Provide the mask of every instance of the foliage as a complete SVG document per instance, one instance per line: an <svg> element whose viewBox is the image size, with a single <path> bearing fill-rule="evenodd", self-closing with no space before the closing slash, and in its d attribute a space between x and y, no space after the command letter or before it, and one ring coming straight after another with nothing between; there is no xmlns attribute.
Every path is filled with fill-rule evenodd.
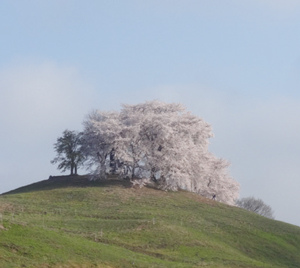
<svg viewBox="0 0 300 268"><path fill-rule="evenodd" d="M274 213L271 207L270 206L265 204L261 199L257 199L253 197L245 197L247 198L242 198L236 201L236 204L240 207L258 214L271 219L274 219Z"/></svg>
<svg viewBox="0 0 300 268"><path fill-rule="evenodd" d="M160 188L166 190L173 190L184 189L210 198L216 194L216 200L233 205L238 196L240 185L230 177L227 168L229 163L225 160L216 157L208 151L209 138L213 137L211 126L201 118L191 114L180 104L168 104L157 101L153 101L135 105L123 105L120 112L111 112L95 111L88 115L84 122L83 143L84 152L88 159L89 166L96 174L100 174L100 178L105 178L107 173L112 174L117 173L123 178L127 177L132 180L145 178L150 179Z"/></svg>
<svg viewBox="0 0 300 268"><path fill-rule="evenodd" d="M123 268L131 267L150 268L168 267L173 268L213 267L225 268L277 268L300 267L300 227L268 219L233 206L228 206L186 191L166 192L147 187L135 189L131 188L129 181L108 180L104 181L90 181L84 176L62 176L55 179L47 180L27 186L0 197L0 211L2 218L0 222L7 230L0 230L0 268L39 267L78 267L94 268L98 267Z"/></svg>
<svg viewBox="0 0 300 268"><path fill-rule="evenodd" d="M58 168L64 172L69 169L72 176L73 174L77 175L77 170L83 163L85 159L83 154L81 150L82 140L82 133L77 133L79 132L73 131L65 130L62 137L57 138L57 142L54 145L54 149L58 155L50 162L53 164L59 163Z"/></svg>

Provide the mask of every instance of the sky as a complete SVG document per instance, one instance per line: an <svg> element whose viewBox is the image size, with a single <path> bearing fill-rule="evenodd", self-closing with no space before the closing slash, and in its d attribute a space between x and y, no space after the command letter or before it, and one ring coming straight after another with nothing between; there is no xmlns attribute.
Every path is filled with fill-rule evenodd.
<svg viewBox="0 0 300 268"><path fill-rule="evenodd" d="M82 122L87 114L93 110L119 110L122 103L135 104L156 99L166 102L180 102L190 111L212 125L215 137L210 140L210 150L217 156L231 161L230 173L241 186L240 197L252 196L261 199L273 208L275 219L300 226L300 119L300 0L126 0L122 1L32 0L1 0L0 5L0 122L1 129L0 149L0 193L61 174L50 162L55 156L53 145L65 129L82 130ZM80 175L86 170L79 170Z"/></svg>

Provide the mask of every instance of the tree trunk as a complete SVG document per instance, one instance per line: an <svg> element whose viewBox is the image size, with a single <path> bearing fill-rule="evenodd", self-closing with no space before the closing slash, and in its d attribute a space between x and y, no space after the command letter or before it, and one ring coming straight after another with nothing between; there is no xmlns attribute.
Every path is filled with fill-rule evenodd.
<svg viewBox="0 0 300 268"><path fill-rule="evenodd" d="M133 179L135 174L135 167L133 165L132 170L131 179Z"/></svg>
<svg viewBox="0 0 300 268"><path fill-rule="evenodd" d="M79 175L77 173L77 165L75 163L74 167L75 165L75 175Z"/></svg>
<svg viewBox="0 0 300 268"><path fill-rule="evenodd" d="M150 179L154 181L156 184L157 180L155 174L156 170L155 167L152 167L151 170Z"/></svg>
<svg viewBox="0 0 300 268"><path fill-rule="evenodd" d="M71 167L71 174L69 175L73 175L73 172L74 166L72 162Z"/></svg>
<svg viewBox="0 0 300 268"><path fill-rule="evenodd" d="M97 155L99 160L100 167L100 171L99 176L101 180L105 180L107 179L106 170L105 162L107 155L104 156L106 157L102 157L98 151Z"/></svg>

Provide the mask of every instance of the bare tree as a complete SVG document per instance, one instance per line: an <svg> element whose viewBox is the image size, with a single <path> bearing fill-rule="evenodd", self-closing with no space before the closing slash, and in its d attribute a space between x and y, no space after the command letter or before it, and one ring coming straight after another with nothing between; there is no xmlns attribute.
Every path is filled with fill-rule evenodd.
<svg viewBox="0 0 300 268"><path fill-rule="evenodd" d="M257 199L253 197L245 197L247 198L242 198L236 201L236 205L240 207L249 211L251 211L260 215L271 219L275 219L273 210L272 209L270 206L265 204L261 199Z"/></svg>

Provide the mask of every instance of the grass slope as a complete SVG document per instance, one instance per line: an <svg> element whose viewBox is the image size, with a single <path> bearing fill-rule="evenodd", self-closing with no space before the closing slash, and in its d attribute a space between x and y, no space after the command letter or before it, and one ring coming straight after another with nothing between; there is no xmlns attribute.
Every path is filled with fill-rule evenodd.
<svg viewBox="0 0 300 268"><path fill-rule="evenodd" d="M270 267L275 268L300 267L300 227L268 219L241 209L225 205L184 191L176 192L165 192L149 188L137 189L131 188L128 182L112 180L104 182L90 182L84 177L58 177L23 187L0 196L0 267L112 267L216 267L220 268L225 267Z"/></svg>

